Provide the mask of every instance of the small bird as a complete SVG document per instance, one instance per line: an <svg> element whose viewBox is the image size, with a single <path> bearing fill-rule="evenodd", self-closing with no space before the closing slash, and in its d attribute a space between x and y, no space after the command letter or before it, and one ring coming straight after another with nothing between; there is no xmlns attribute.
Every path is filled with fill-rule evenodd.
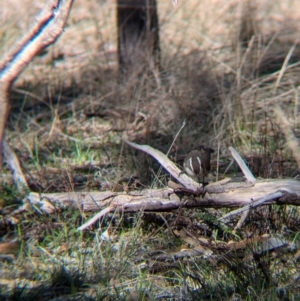
<svg viewBox="0 0 300 301"><path fill-rule="evenodd" d="M203 177L203 186L204 184L204 179L207 175L211 168L210 162L211 158L211 153L215 152L214 151L213 149L200 145L197 149L192 151L186 155L185 159L183 164L184 170L189 176L193 177L197 177L200 183L201 177Z"/></svg>

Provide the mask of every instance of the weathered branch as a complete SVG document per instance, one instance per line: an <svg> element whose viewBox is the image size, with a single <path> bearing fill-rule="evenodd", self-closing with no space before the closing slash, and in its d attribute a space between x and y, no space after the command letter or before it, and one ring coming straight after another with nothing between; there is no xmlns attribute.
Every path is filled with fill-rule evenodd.
<svg viewBox="0 0 300 301"><path fill-rule="evenodd" d="M10 147L4 140L3 142L3 153L7 163L12 171L14 184L15 183L17 185L18 189L19 192L24 193L28 193L29 189L26 179L22 171L19 160L14 152Z"/></svg>
<svg viewBox="0 0 300 301"><path fill-rule="evenodd" d="M238 164L246 178L248 182L253 183L257 182L256 181L256 180L252 173L246 165L244 161L239 154L233 147L229 147L229 149L231 153L235 160ZM250 212L250 208L242 208L242 211L243 213L240 219L234 229L235 230L239 229L242 225L248 216Z"/></svg>
<svg viewBox="0 0 300 301"><path fill-rule="evenodd" d="M122 212L159 211L169 211L184 207L186 208L199 207L231 208L252 205L254 201L258 201L269 195L279 192L281 197L276 193L274 198L263 203L266 204L274 203L285 204L300 205L300 188L299 181L293 180L270 180L258 181L252 186L239 187L232 189L231 183L225 184L222 192L214 191L210 188L210 193L206 193L204 197L182 196L182 194L177 194L174 190L169 188L154 190L145 190L140 192L134 191L127 193L120 193L108 191L104 192L80 192L62 193L44 194L30 193L28 197L29 202L43 211L51 214L53 211L68 208L78 209L85 212L89 211L98 212L97 217L102 216L110 212L118 211ZM84 229L83 225L80 230Z"/></svg>
<svg viewBox="0 0 300 301"><path fill-rule="evenodd" d="M150 155L156 159L173 177L187 189L196 194L198 194L203 191L202 186L184 173L164 154L158 150L151 147L152 146L144 145L140 145L130 142L126 140L122 140L130 146L137 149L142 151Z"/></svg>
<svg viewBox="0 0 300 301"><path fill-rule="evenodd" d="M263 197L263 198L251 203L252 204L247 205L242 208L232 211L229 213L220 218L219 219L219 220L223 220L231 217L238 214L256 207L259 206L268 201L273 201L271 200L277 199L283 196L285 192L277 191L276 192L269 194L265 197Z"/></svg>
<svg viewBox="0 0 300 301"><path fill-rule="evenodd" d="M108 206L112 206L112 210L119 209L125 212L136 212L141 210L148 211L163 211L176 209L180 207L202 207L231 208L249 205L251 206L254 202L262 199L268 195L278 192L282 194L281 198L275 195L275 199L266 201L264 204L269 204L273 202L284 204L300 205L300 183L296 180L286 180L281 179L277 180L264 180L258 181L254 186L248 187L240 187L233 190L229 189L222 192L206 193L204 197L185 196L181 197L172 189L168 188L137 191L133 191L128 193L107 191L103 192L99 192L95 191L91 192L49 193L44 194L32 193L28 194L28 198L32 204L41 206L44 201L51 202L54 209L74 208L83 211L99 211Z"/></svg>
<svg viewBox="0 0 300 301"><path fill-rule="evenodd" d="M55 42L62 32L69 14L73 1L74 0L50 0L39 16L37 22L29 32L6 57L0 64L0 163L1 165L2 149L2 144L5 126L9 109L9 98L8 96L11 85L34 57L37 54L43 49Z"/></svg>
<svg viewBox="0 0 300 301"><path fill-rule="evenodd" d="M46 194L30 193L27 198L30 203L38 210L50 214L55 211L67 208L74 208L86 213L88 211L99 212L89 221L78 229L83 230L108 213L116 211L123 212L171 211L183 207L187 208L196 207L208 207L223 208L244 207L225 216L221 219L224 219L236 214L249 210L254 207L264 204L276 203L300 205L300 188L299 181L295 180L264 180L252 182L233 182L229 179L210 184L205 187L206 192L204 196L198 193L202 190L202 187L180 171L164 154L146 145L138 145L127 141L128 144L148 153L157 159L168 172L182 184L173 183L172 187L140 191L131 191L127 193L114 192L110 191L100 192L95 191L91 192L52 193ZM190 194L193 190L196 194Z"/></svg>
<svg viewBox="0 0 300 301"><path fill-rule="evenodd" d="M247 180L247 181L252 183L256 182L256 180L252 173L246 165L244 161L239 154L233 147L229 147L229 149L232 155L237 163L241 169Z"/></svg>

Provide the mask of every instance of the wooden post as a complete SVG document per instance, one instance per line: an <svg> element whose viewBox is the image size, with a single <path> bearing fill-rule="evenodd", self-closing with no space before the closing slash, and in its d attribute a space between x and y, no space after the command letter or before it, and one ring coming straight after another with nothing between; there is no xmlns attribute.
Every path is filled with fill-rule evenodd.
<svg viewBox="0 0 300 301"><path fill-rule="evenodd" d="M118 47L119 69L121 75L128 74L132 72L138 74L146 69L145 67L150 66L154 67L159 65L159 30L156 0L117 0L117 15L118 37Z"/></svg>

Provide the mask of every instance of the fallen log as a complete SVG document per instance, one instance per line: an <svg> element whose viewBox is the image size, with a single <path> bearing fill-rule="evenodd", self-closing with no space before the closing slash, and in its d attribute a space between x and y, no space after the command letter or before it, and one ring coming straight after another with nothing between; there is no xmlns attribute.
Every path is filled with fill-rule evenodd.
<svg viewBox="0 0 300 301"><path fill-rule="evenodd" d="M31 193L28 195L28 199L31 204L38 207L42 211L49 214L55 211L69 208L73 208L85 212L100 212L88 223L78 229L82 230L94 223L97 220L108 213L116 211L125 212L169 211L184 207L187 208L199 208L203 207L226 208L242 207L250 205L250 208L255 206L255 202L259 201L269 195L276 197L267 200L263 204L281 204L300 205L300 188L299 181L295 180L281 180L261 180L250 186L246 182L244 186L239 183L234 184L236 183L213 183L207 187L208 191L204 197L200 196L196 197L193 195L188 196L180 192L170 188L145 190L143 191L132 191L128 193L114 192L110 191L100 192L95 191L91 192L50 193L45 194ZM218 187L222 185L222 192ZM243 209L248 211L248 208Z"/></svg>
<svg viewBox="0 0 300 301"><path fill-rule="evenodd" d="M256 180L245 165L242 169L250 181L238 182L234 182L230 179L226 179L207 185L204 190L202 186L181 172L175 164L159 151L145 145L137 145L133 143L127 143L152 155L180 184L170 182L170 186L162 189L148 189L140 191L118 192L108 191L102 192L98 191L86 192L44 193L40 194L32 192L28 194L27 198L30 204L42 212L50 214L55 211L70 208L77 209L83 212L98 212L94 217L77 229L82 230L90 226L100 218L111 212L154 212L169 211L184 207L185 208L199 208L204 207L225 208L244 207L224 216L220 219L228 218L235 214L250 210L250 209L263 204L281 204L300 205L300 188L299 181L291 179L278 179ZM230 148L237 162L243 159ZM201 193L205 190L205 194Z"/></svg>
<svg viewBox="0 0 300 301"><path fill-rule="evenodd" d="M125 212L154 211L167 211L177 209L181 207L189 208L194 207L232 208L255 204L255 202L269 195L273 195L276 197L267 201L264 204L276 203L281 204L300 205L300 188L299 181L295 180L265 180L257 181L251 188L247 185L234 188L233 182L222 185L224 189L222 192L217 191L212 191L216 183L209 185L210 192L207 192L204 197L195 197L192 195L188 196L175 191L170 188L142 190L144 191L118 192L107 191L77 192L51 193L40 193L31 192L27 197L30 203L46 213L51 213L57 210L62 210L68 208L73 208L85 212L93 212L101 210L109 206L111 211L118 210ZM46 204L53 209L43 209Z"/></svg>

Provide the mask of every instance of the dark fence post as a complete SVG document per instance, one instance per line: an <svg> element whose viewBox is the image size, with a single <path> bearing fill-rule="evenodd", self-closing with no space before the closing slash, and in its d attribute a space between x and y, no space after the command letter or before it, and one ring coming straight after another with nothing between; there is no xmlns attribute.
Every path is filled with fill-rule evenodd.
<svg viewBox="0 0 300 301"><path fill-rule="evenodd" d="M118 48L119 70L121 75L125 74L129 75L129 72L139 73L145 70L145 67L150 66L159 66L159 61L160 57L159 52L159 30L156 0L117 0L117 15L118 37Z"/></svg>

